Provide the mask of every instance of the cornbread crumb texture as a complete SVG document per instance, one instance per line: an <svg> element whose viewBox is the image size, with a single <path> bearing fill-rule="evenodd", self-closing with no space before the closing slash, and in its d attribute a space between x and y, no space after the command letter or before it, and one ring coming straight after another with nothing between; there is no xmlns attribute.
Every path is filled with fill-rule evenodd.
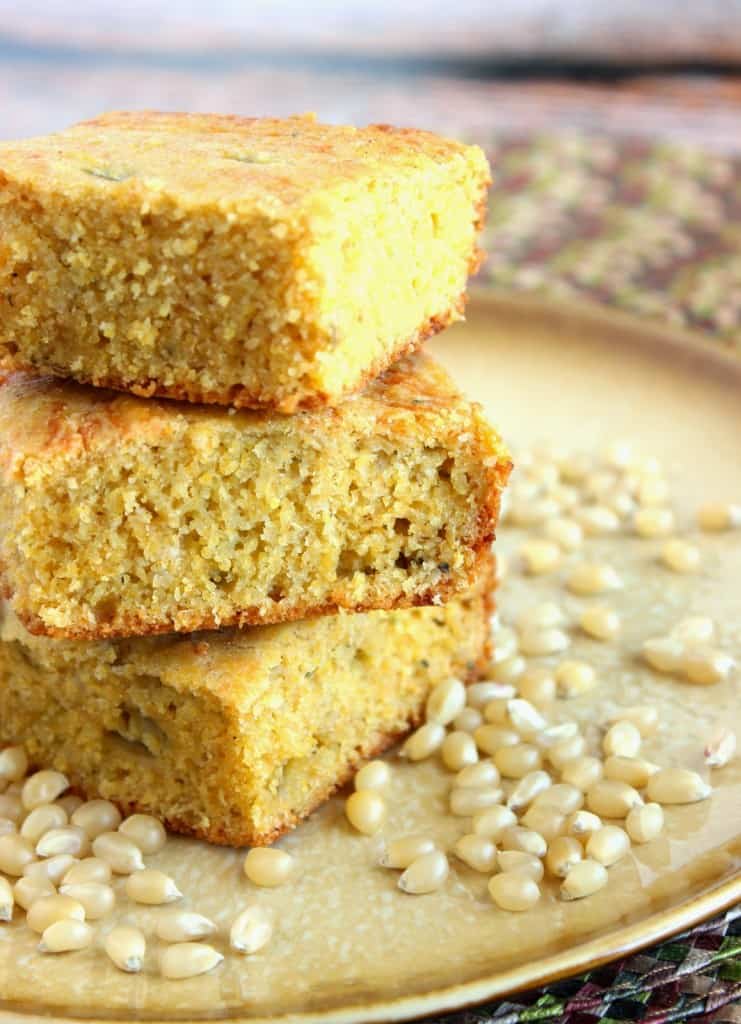
<svg viewBox="0 0 741 1024"><path fill-rule="evenodd" d="M255 119L222 116L126 112L108 114L55 135L0 145L0 357L7 368L37 370L143 394L287 410L333 402L385 368L399 354L460 317L467 275L479 265L478 240L490 172L482 150L424 132L379 125L360 128L323 125L311 118Z"/></svg>
<svg viewBox="0 0 741 1024"><path fill-rule="evenodd" d="M329 616L291 624L191 636L90 642L64 641L30 636L5 605L0 632L0 743L22 740L32 761L62 770L81 793L109 798L124 808L155 813L173 830L232 845L267 843L305 816L347 778L362 757L382 749L420 717L431 687L451 674L474 678L483 664L487 650L490 577L485 573L474 590L440 607Z"/></svg>
<svg viewBox="0 0 741 1024"><path fill-rule="evenodd" d="M338 609L388 608L438 602L470 586L493 537L501 491L511 467L506 450L477 407L461 397L444 371L428 357L420 355L403 360L361 394L338 407L284 417L148 400L16 374L0 387L0 556L4 589L16 614L31 632L73 638L131 635L282 621Z"/></svg>

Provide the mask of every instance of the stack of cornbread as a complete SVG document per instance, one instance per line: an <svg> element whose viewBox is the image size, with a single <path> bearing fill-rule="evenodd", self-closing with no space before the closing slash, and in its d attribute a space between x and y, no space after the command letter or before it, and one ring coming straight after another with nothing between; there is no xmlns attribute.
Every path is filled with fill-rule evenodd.
<svg viewBox="0 0 741 1024"><path fill-rule="evenodd" d="M174 830L229 844L266 844L307 814L349 776L361 759L386 747L418 720L432 686L451 675L474 678L485 660L493 572L490 548L510 461L499 438L432 359L415 351L425 339L461 316L467 274L475 267L489 171L482 151L418 131L324 126L307 117L282 120L117 112L50 137L0 145L0 571L4 598L0 638L0 742L22 742L34 764L62 769L80 792L158 815Z"/></svg>

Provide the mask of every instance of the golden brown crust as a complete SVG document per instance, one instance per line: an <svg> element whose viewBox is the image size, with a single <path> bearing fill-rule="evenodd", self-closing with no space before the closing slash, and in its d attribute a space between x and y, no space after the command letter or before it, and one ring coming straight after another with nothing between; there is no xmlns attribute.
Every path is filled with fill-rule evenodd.
<svg viewBox="0 0 741 1024"><path fill-rule="evenodd" d="M146 398L162 398L198 404L229 406L241 409L255 409L289 414L332 406L351 395L359 392L398 360L415 352L429 339L463 317L467 296L465 290L453 305L443 312L433 316L423 323L413 336L400 342L396 348L387 352L368 366L362 375L341 396L319 391L304 397L289 395L279 399L267 397L261 392L251 391L241 386L235 386L226 391L205 390L195 387L160 384L157 380L127 381L114 377L86 377L78 372L74 377L80 383ZM16 356L2 355L0 359L0 373L4 376L18 372L39 374L38 368L21 360ZM49 366L43 371L58 379L67 379L70 374L63 369ZM470 272L475 274L484 256L478 248L471 257Z"/></svg>
<svg viewBox="0 0 741 1024"><path fill-rule="evenodd" d="M378 599L365 603L332 601L319 605L304 603L287 610L277 605L272 615L256 607L239 610L235 616L218 621L212 617L196 615L191 623L184 614L180 615L177 626L170 621L155 623L145 617L133 616L121 617L115 628L101 622L88 629L55 629L38 617L25 614L22 609L15 610L19 621L31 635L72 640L102 640L120 637L140 637L173 633L188 633L233 627L241 628L302 620L344 611L363 612L378 610L388 611L442 604L468 589L484 570L494 536L495 520L487 516L483 531L471 547L475 557L468 576L455 584L450 580L443 580L436 588L408 596L402 595L396 600L383 601ZM13 594L5 580L0 588L0 596L12 603Z"/></svg>

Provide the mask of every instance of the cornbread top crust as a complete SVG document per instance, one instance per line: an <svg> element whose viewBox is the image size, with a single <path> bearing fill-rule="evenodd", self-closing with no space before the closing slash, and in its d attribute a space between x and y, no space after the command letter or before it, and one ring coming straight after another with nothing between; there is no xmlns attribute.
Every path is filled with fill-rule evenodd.
<svg viewBox="0 0 741 1024"><path fill-rule="evenodd" d="M74 638L121 636L279 622L347 608L355 610L439 603L471 584L493 538L500 497L512 464L505 448L480 411L459 393L444 370L428 356L403 358L363 392L333 408L285 416L141 399L23 374L9 375L0 386L0 570L3 587L17 616L32 633Z"/></svg>
<svg viewBox="0 0 741 1024"><path fill-rule="evenodd" d="M481 150L422 131L375 124L364 128L319 124L312 116L281 119L118 111L77 125L59 134L0 145L0 355L7 369L31 368L136 393L286 410L334 402L381 370L403 351L460 316L467 273L479 264L478 237L490 171Z"/></svg>
<svg viewBox="0 0 741 1024"><path fill-rule="evenodd" d="M280 220L290 209L321 217L335 197L334 190L349 182L366 181L412 172L431 161L437 163L481 151L422 130L379 124L360 128L319 123L312 114L281 119L146 111L110 112L53 135L0 144L1 171L45 192L93 196L105 202L113 183L121 205L140 200L142 196L165 196L186 214L209 206L226 218L260 213Z"/></svg>

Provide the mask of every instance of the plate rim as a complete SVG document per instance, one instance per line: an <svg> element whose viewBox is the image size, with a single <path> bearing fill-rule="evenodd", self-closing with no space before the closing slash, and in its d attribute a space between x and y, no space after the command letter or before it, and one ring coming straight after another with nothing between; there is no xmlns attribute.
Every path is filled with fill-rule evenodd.
<svg viewBox="0 0 741 1024"><path fill-rule="evenodd" d="M574 945L537 961L539 969L535 979L530 964L521 964L463 984L381 1002L371 1002L325 1010L284 1014L266 1017L228 1015L192 1018L187 1016L148 1016L139 1018L143 1024L202 1024L208 1020L234 1022L238 1024L272 1024L289 1021L293 1024L360 1024L416 1020L434 1014L463 1010L528 989L557 981L628 955L669 938L741 903L741 871L737 870L729 877L682 902L585 942ZM71 1024L109 1024L135 1019L125 1011L104 1015L60 1015L58 1010L51 1006L47 1012L0 1007L0 1023L5 1024L34 1024L38 1022L58 1021Z"/></svg>

